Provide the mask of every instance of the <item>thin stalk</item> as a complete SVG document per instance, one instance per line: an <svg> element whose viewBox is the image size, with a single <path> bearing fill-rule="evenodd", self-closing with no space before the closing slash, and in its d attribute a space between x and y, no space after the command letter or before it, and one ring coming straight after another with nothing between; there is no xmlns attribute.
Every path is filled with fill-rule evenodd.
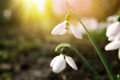
<svg viewBox="0 0 120 80"><path fill-rule="evenodd" d="M79 18L74 10L68 2L66 0L66 3L71 12L79 22L80 23L83 25L83 29L84 28L89 39L96 51L98 55L104 66L107 71L107 72L109 75L111 79L111 80L115 80L115 78L110 67L109 66L103 54L102 53L102 52L98 46L93 38L90 34L86 27L83 23Z"/></svg>
<svg viewBox="0 0 120 80"><path fill-rule="evenodd" d="M66 47L71 49L71 50L75 51L75 52L80 58L83 62L90 70L96 78L98 80L102 80L98 73L96 71L88 61L77 49L68 43L63 43L59 44L55 49L55 53L56 52L60 49L60 51L63 51Z"/></svg>
<svg viewBox="0 0 120 80"><path fill-rule="evenodd" d="M89 68L92 73L93 73L97 80L101 80L101 79L97 72L96 71L90 64L86 59L75 47L71 46L70 48L74 51L75 51L78 56L79 54L80 59L83 60L84 64Z"/></svg>

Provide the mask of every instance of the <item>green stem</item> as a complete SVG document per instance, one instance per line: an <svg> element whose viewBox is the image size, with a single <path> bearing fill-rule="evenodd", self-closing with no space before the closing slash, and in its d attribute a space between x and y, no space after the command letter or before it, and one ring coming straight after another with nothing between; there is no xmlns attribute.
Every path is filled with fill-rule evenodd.
<svg viewBox="0 0 120 80"><path fill-rule="evenodd" d="M80 23L82 24L84 29L86 30L86 34L87 34L89 39L96 51L99 57L103 64L109 75L111 79L111 80L115 80L115 78L111 70L111 69L108 64L103 54L102 53L102 52L96 43L93 38L90 34L86 27L83 23L79 18L74 10L69 4L66 0L66 3L71 12L79 22Z"/></svg>
<svg viewBox="0 0 120 80"><path fill-rule="evenodd" d="M95 75L97 80L101 80L101 79L97 72L96 71L89 63L85 58L75 47L71 46L70 48L76 52L83 61L86 66L91 70L94 75L94 77Z"/></svg>
<svg viewBox="0 0 120 80"><path fill-rule="evenodd" d="M76 48L71 45L67 43L63 43L59 44L55 49L55 52L59 51L57 50L61 48L62 50L66 48L67 47L74 51L75 51L75 52L80 58L84 63L90 70L96 78L98 80L102 80L99 75L96 71L86 59Z"/></svg>

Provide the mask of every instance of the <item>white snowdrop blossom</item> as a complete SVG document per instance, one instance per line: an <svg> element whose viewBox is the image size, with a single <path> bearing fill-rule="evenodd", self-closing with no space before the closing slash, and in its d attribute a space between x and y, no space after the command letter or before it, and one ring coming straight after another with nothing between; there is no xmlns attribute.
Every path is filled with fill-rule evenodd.
<svg viewBox="0 0 120 80"><path fill-rule="evenodd" d="M50 64L50 68L51 66L54 73L59 73L65 69L66 67L66 63L72 68L75 70L78 70L77 66L74 61L70 56L66 56L66 55L61 54L59 55L54 58L53 59Z"/></svg>
<svg viewBox="0 0 120 80"><path fill-rule="evenodd" d="M111 50L115 50L119 49L118 56L119 60L120 58L120 33L119 33L112 42L108 43L105 47L106 52L107 51Z"/></svg>
<svg viewBox="0 0 120 80"><path fill-rule="evenodd" d="M117 35L120 34L120 22L116 22L112 24L107 28L106 35L107 36L109 41L110 41L114 40Z"/></svg>
<svg viewBox="0 0 120 80"><path fill-rule="evenodd" d="M107 36L109 41L112 41L106 45L105 48L106 51L113 50L117 50L118 49L119 50L118 53L118 58L120 59L120 22L118 21L116 22L115 22L108 27L106 32L106 36Z"/></svg>
<svg viewBox="0 0 120 80"><path fill-rule="evenodd" d="M71 32L76 38L81 39L82 39L82 34L80 29L81 28L77 26L73 26L73 25L69 23L70 22L66 20L64 21L61 23L60 23L57 25L55 27L52 31L51 34L54 35L62 35L68 32Z"/></svg>

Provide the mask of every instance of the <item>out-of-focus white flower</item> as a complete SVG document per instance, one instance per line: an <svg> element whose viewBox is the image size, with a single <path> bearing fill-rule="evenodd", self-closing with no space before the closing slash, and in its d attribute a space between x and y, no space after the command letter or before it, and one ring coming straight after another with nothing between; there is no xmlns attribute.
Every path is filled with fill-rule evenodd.
<svg viewBox="0 0 120 80"><path fill-rule="evenodd" d="M119 49L118 56L119 60L120 58L120 33L119 33L112 42L108 43L105 47L105 49L106 51Z"/></svg>
<svg viewBox="0 0 120 80"><path fill-rule="evenodd" d="M98 29L98 21L96 19L92 18L81 18L82 21L85 25L88 30L91 31ZM79 22L77 25L78 27L79 25L82 32L83 33L85 33L86 32L83 27Z"/></svg>
<svg viewBox="0 0 120 80"><path fill-rule="evenodd" d="M82 20L83 22L86 26L88 30L96 30L98 27L98 21L96 19L92 18L83 18Z"/></svg>
<svg viewBox="0 0 120 80"><path fill-rule="evenodd" d="M105 46L105 50L109 51L110 50L115 50L120 48L120 34L118 34L113 41L108 44Z"/></svg>
<svg viewBox="0 0 120 80"><path fill-rule="evenodd" d="M106 45L105 50L108 50L106 51L111 50L115 50L120 48L120 41L114 41L110 42L110 43Z"/></svg>
<svg viewBox="0 0 120 80"><path fill-rule="evenodd" d="M59 73L65 69L66 68L66 64L67 62L69 66L75 70L79 70L78 69L74 61L70 56L65 56L67 55L59 54L61 55L57 56L54 58L53 59L50 64L50 65L52 68L53 72L58 73Z"/></svg>
<svg viewBox="0 0 120 80"><path fill-rule="evenodd" d="M120 22L116 22L112 24L107 28L106 35L107 36L109 41L110 41L114 40L117 35L120 34Z"/></svg>
<svg viewBox="0 0 120 80"><path fill-rule="evenodd" d="M51 34L54 35L62 35L68 32L71 32L76 38L81 39L82 39L82 34L80 28L72 25L73 24L68 23L70 22L66 20L65 21L55 26L56 27L52 30Z"/></svg>
<svg viewBox="0 0 120 80"><path fill-rule="evenodd" d="M107 22L113 22L117 21L116 17L118 16L116 15L111 15L113 16L109 16L107 19Z"/></svg>

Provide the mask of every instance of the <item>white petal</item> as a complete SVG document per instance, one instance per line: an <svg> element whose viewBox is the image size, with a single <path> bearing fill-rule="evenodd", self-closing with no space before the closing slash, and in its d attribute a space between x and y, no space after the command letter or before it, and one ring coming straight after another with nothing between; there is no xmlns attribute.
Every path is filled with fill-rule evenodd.
<svg viewBox="0 0 120 80"><path fill-rule="evenodd" d="M70 25L70 30L76 38L81 39L82 39L82 35L81 31L79 27L76 27L72 25Z"/></svg>
<svg viewBox="0 0 120 80"><path fill-rule="evenodd" d="M108 37L108 40L111 41L115 40L116 41L120 41L120 31L117 35L116 33L116 36L114 36Z"/></svg>
<svg viewBox="0 0 120 80"><path fill-rule="evenodd" d="M66 67L66 62L63 55L59 55L61 56L55 60L52 66L52 68L53 72L58 73L59 73L65 69Z"/></svg>
<svg viewBox="0 0 120 80"><path fill-rule="evenodd" d="M112 41L112 42L108 44L105 46L105 50L109 51L110 50L115 50L120 48L120 41Z"/></svg>
<svg viewBox="0 0 120 80"><path fill-rule="evenodd" d="M106 35L108 37L115 37L119 32L120 34L120 23L118 22L116 22L112 24L107 28Z"/></svg>
<svg viewBox="0 0 120 80"><path fill-rule="evenodd" d="M51 34L54 35L61 35L66 33L68 31L64 28L66 27L66 22L65 21L61 23L55 26L56 27L52 30Z"/></svg>
<svg viewBox="0 0 120 80"><path fill-rule="evenodd" d="M51 62L50 65L50 67L52 67L55 61L61 57L60 55L55 57L54 57Z"/></svg>
<svg viewBox="0 0 120 80"><path fill-rule="evenodd" d="M120 31L119 34L115 37L115 41L120 41Z"/></svg>
<svg viewBox="0 0 120 80"><path fill-rule="evenodd" d="M71 67L75 70L78 70L77 66L72 58L68 56L65 56L66 61L69 65Z"/></svg>
<svg viewBox="0 0 120 80"><path fill-rule="evenodd" d="M113 41L115 38L115 36L111 36L113 37L108 37L108 41Z"/></svg>

